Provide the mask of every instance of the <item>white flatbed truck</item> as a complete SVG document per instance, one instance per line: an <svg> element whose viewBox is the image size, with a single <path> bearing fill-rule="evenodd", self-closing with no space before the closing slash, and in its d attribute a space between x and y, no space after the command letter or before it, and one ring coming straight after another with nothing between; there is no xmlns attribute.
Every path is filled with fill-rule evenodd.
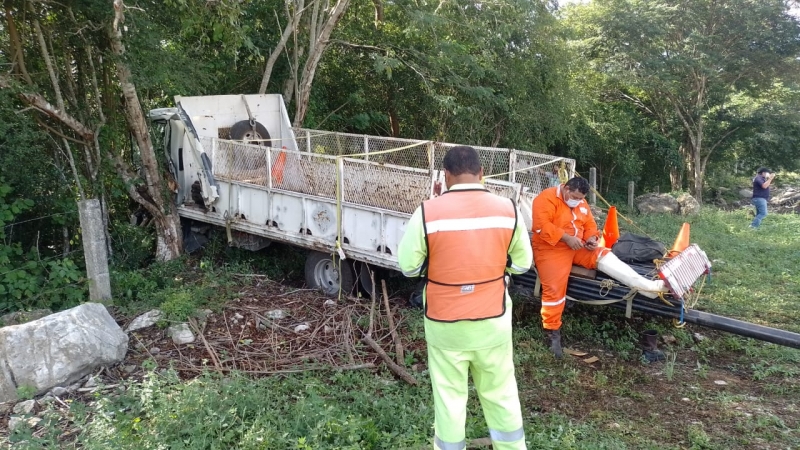
<svg viewBox="0 0 800 450"><path fill-rule="evenodd" d="M273 240L308 249L306 283L332 296L341 290L349 293L358 281L368 290L370 283L365 264L399 271L396 254L408 220L416 207L444 187L441 161L447 150L457 144L370 136L292 128L281 95L176 96L176 107L151 110L149 117L163 132L162 144L176 185L175 194L178 213L184 221L226 227L232 244L254 250L267 247ZM575 160L517 150L474 146L482 158L487 188L500 195L514 199L523 211L524 219L530 229L530 206L534 196L557 181L557 172L573 174Z"/></svg>

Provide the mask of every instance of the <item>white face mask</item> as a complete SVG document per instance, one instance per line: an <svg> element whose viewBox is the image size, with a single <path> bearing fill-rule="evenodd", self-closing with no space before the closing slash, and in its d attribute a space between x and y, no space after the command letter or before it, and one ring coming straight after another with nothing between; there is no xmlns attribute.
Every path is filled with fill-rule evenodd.
<svg viewBox="0 0 800 450"><path fill-rule="evenodd" d="M564 200L567 205L571 208L574 208L578 206L582 200L578 200L572 199L568 197L568 191L564 191Z"/></svg>

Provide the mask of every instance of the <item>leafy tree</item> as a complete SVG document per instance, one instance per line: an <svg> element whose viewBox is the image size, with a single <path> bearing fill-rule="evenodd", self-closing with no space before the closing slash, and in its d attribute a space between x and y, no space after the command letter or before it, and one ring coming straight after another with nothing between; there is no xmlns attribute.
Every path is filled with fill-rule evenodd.
<svg viewBox="0 0 800 450"><path fill-rule="evenodd" d="M574 8L575 22L582 24L584 50L597 69L619 80L621 87L618 94L653 119L667 125L660 129L666 139L673 139L674 128L669 124L676 122L681 132L679 151L690 178L693 194L702 202L703 178L710 158L729 142L740 127L735 121L725 120L724 114L738 92L754 96L771 88L777 79L793 76L797 72L800 25L783 0L731 0L723 2L712 0L596 0L588 5Z"/></svg>
<svg viewBox="0 0 800 450"><path fill-rule="evenodd" d="M507 0L493 3L448 2L423 4L405 1L385 3L353 3L333 37L330 55L332 62L322 65L309 112L309 126L397 136L465 142L478 145L505 146L543 151L566 136L573 124L565 118L569 109L567 58L558 23L545 2Z"/></svg>

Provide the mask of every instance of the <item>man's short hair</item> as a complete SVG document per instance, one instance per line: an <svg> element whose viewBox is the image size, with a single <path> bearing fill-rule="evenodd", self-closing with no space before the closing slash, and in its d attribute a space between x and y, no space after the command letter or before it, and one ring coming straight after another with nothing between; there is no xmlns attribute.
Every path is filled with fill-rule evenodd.
<svg viewBox="0 0 800 450"><path fill-rule="evenodd" d="M443 168L455 176L461 175L466 173L474 175L478 175L482 168L480 159L478 153L473 147L467 146L454 146L445 155L443 161Z"/></svg>
<svg viewBox="0 0 800 450"><path fill-rule="evenodd" d="M567 181L566 186L570 191L577 191L583 194L587 194L590 190L590 186L588 180L582 177L575 177Z"/></svg>
<svg viewBox="0 0 800 450"><path fill-rule="evenodd" d="M768 172L771 173L772 171L768 168L764 167L760 167L757 171L757 174L760 174Z"/></svg>

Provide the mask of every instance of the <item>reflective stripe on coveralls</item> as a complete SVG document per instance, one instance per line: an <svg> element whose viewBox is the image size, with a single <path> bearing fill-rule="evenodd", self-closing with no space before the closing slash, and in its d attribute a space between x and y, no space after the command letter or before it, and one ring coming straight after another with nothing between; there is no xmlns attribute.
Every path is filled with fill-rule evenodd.
<svg viewBox="0 0 800 450"><path fill-rule="evenodd" d="M457 351L443 350L428 344L429 367L432 383L436 387L433 391L436 422L435 427L434 449L439 450L463 449L466 447L464 426L466 420L468 388L467 376L471 372L489 430L493 448L497 450L526 450L522 418L515 379L512 352L513 343L510 341L499 346L473 351Z"/></svg>
<svg viewBox="0 0 800 450"><path fill-rule="evenodd" d="M599 236L599 231L587 203L582 200L576 208L571 208L562 200L562 185L547 189L534 198L532 207L533 215L532 245L534 252L534 262L542 288L542 303L541 312L543 327L548 330L559 330L562 324L562 315L565 304L567 287L571 266L577 265L592 269L597 268L597 259L610 251L605 248L572 250L566 243L559 241L564 233L585 240L594 236Z"/></svg>
<svg viewBox="0 0 800 450"><path fill-rule="evenodd" d="M517 220L514 202L495 195L484 189L467 190L449 191L439 197L423 202L422 213L428 252L428 264L427 301L425 305L425 314L428 319L441 322L454 322L462 320L481 320L503 316L505 312L505 297L506 287L505 272L508 262L508 253Z"/></svg>

